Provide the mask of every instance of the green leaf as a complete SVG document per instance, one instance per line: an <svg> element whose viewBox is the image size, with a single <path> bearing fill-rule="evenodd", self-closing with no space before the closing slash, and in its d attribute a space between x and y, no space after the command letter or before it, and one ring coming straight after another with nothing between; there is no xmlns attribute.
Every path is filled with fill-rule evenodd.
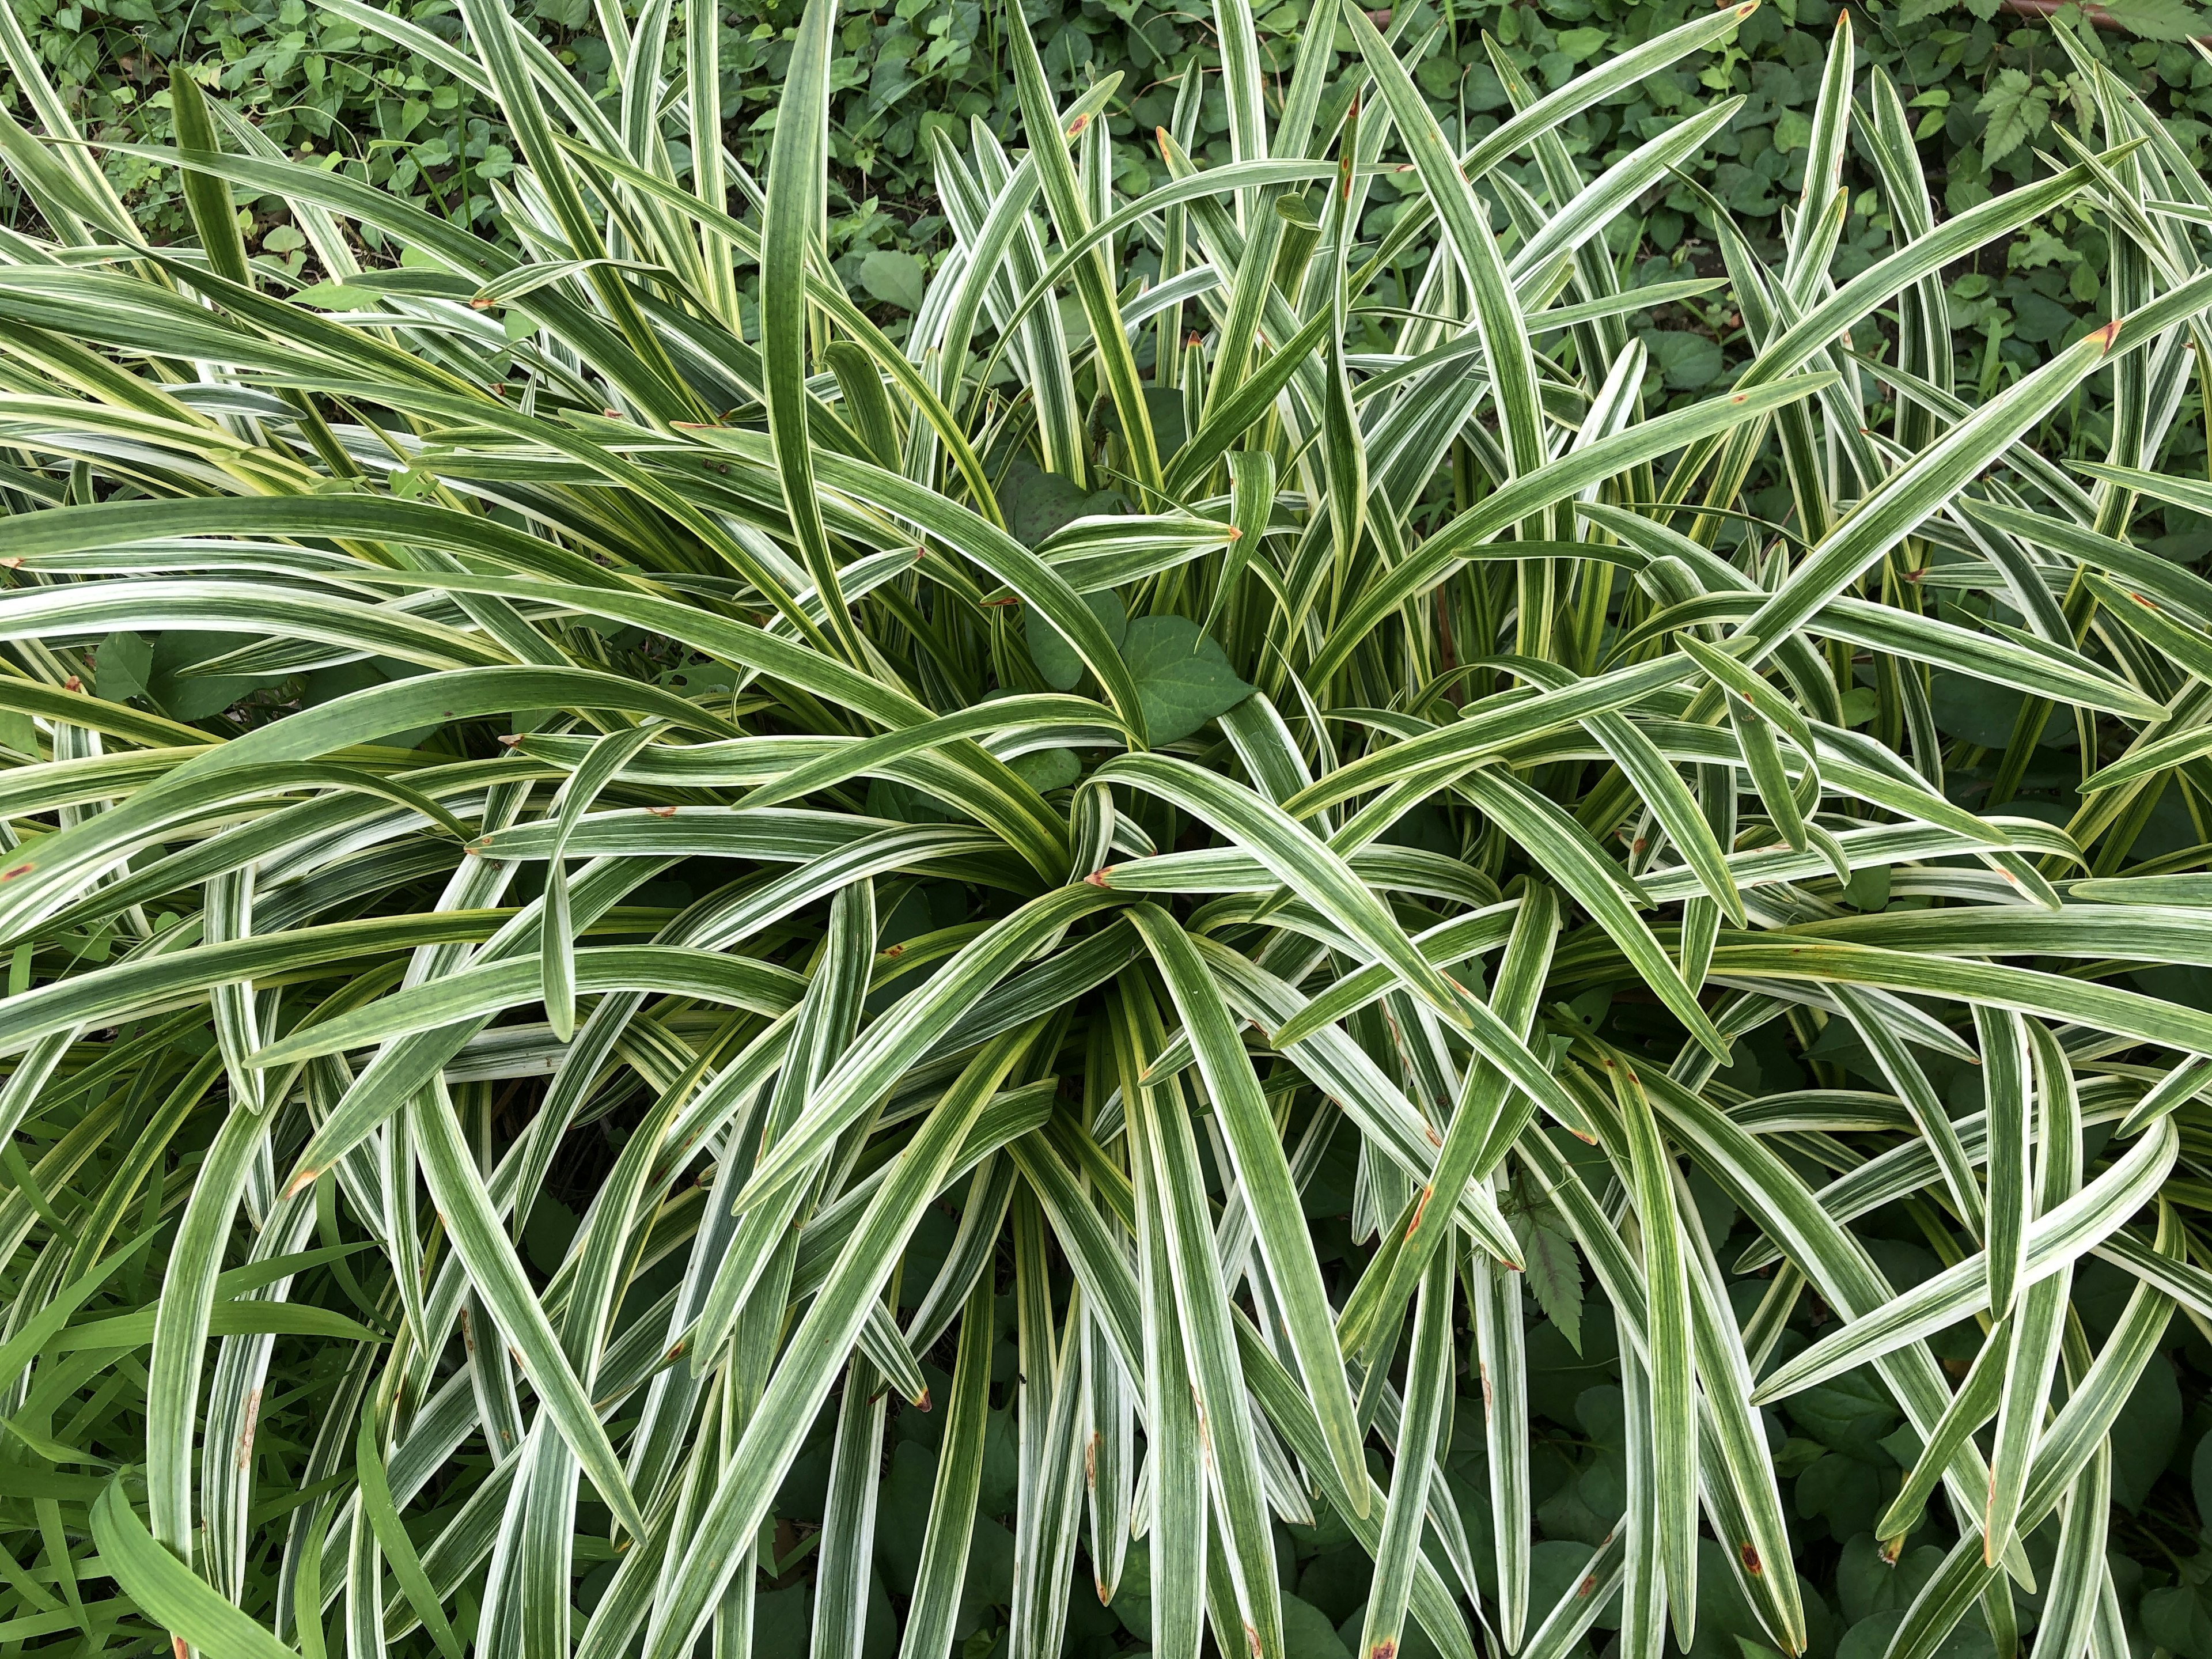
<svg viewBox="0 0 2212 1659"><path fill-rule="evenodd" d="M363 1508L369 1516L376 1542L392 1565L402 1591L447 1659L459 1659L461 1646L424 1571L416 1547L393 1503L375 1427L375 1401L365 1401L356 1444L356 1463Z"/></svg>
<svg viewBox="0 0 2212 1659"><path fill-rule="evenodd" d="M1703 335L1677 330L1650 332L1641 337L1650 353L1652 364L1660 372L1668 390L1698 391L1720 377L1724 367L1723 351L1718 343Z"/></svg>
<svg viewBox="0 0 2212 1659"><path fill-rule="evenodd" d="M1084 664L1074 650L1042 616L1033 611L1024 614L1024 632L1031 659L1048 685L1060 691L1073 690L1083 677ZM1111 592L1085 593L1085 601L1117 647L1122 647L1127 632L1126 611L1120 598ZM1156 741L1168 741L1156 729L1153 733ZM1147 705L1148 723L1152 714Z"/></svg>
<svg viewBox="0 0 2212 1659"><path fill-rule="evenodd" d="M2120 0L2106 8L2106 14L2121 27L2142 40L2160 41L2183 41L2203 35L2208 31L2204 14L2185 0Z"/></svg>
<svg viewBox="0 0 2212 1659"><path fill-rule="evenodd" d="M1976 105L1976 112L1987 119L1983 148L1984 162L1994 162L2038 136L2050 124L2051 96L2047 89L2033 82L2027 73L2018 69L2002 69ZM2153 11L2161 10L2163 0L2143 0Z"/></svg>
<svg viewBox="0 0 2212 1659"><path fill-rule="evenodd" d="M876 249L864 255L858 266L860 281L873 298L911 313L921 310L926 289L926 276L919 258L903 250Z"/></svg>
<svg viewBox="0 0 2212 1659"><path fill-rule="evenodd" d="M95 654L95 672L101 694L111 701L124 702L146 695L153 666L153 647L144 638L134 633L117 632L103 640Z"/></svg>
<svg viewBox="0 0 2212 1659"><path fill-rule="evenodd" d="M1086 516L1110 513L1121 506L1120 495L1112 490L1089 492L1063 474L1043 471L1025 453L1017 453L999 487L997 499L1010 533L1023 545L1035 550L1071 523Z"/></svg>
<svg viewBox="0 0 2212 1659"><path fill-rule="evenodd" d="M1252 688L1236 675L1218 643L1202 634L1194 622L1176 616L1153 616L1129 623L1121 642L1121 655L1139 690L1150 740L1156 744L1179 741L1251 695Z"/></svg>
<svg viewBox="0 0 2212 1659"><path fill-rule="evenodd" d="M1546 1317L1557 1326L1577 1354L1582 1352L1581 1332L1584 1298L1584 1288L1580 1261L1571 1238L1542 1222L1522 1216L1515 1219L1514 1232L1524 1249L1523 1266L1528 1285Z"/></svg>
<svg viewBox="0 0 2212 1659"><path fill-rule="evenodd" d="M120 1476L106 1485L90 1510L92 1534L104 1564L136 1603L177 1638L221 1659L284 1659L292 1652L264 1627L217 1593L155 1540L124 1492Z"/></svg>

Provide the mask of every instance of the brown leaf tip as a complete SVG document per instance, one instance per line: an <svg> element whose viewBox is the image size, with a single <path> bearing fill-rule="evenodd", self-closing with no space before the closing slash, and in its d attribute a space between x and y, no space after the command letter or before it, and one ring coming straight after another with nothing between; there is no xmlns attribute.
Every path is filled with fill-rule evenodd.
<svg viewBox="0 0 2212 1659"><path fill-rule="evenodd" d="M1106 865L1084 877L1085 883L1103 890L1109 887L1112 870L1115 866Z"/></svg>

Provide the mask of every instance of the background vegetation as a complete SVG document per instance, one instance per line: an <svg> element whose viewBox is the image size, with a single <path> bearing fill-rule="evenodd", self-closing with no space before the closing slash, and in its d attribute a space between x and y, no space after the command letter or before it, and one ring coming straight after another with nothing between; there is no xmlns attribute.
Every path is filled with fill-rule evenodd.
<svg viewBox="0 0 2212 1659"><path fill-rule="evenodd" d="M74 115L94 137L157 139L167 131L167 66L180 60L289 153L418 197L439 215L501 235L491 186L514 167L514 146L494 102L361 27L354 11L281 0L9 0ZM848 285L889 309L910 306L951 240L929 185L928 135L981 118L1009 139L1018 122L999 7L974 0L898 0L840 20L834 71L829 249ZM1877 0L1851 6L1862 61L1893 75L1907 103L1939 202L1954 213L2033 175L2061 126L2087 133L2095 118L2087 82L2054 44L2047 22L1984 0ZM1713 191L1764 252L1778 245L1781 212L1802 185L1813 104L1837 8L1784 0L1761 9L1715 62L1657 73L1629 100L1575 118L1563 137L1588 167L1617 156L1705 99L1741 93L1747 103L1714 144ZM1056 92L1063 99L1113 73L1123 77L1108 108L1116 186L1133 193L1168 176L1152 132L1170 122L1178 87L1192 69L1208 76L1194 154L1210 162L1227 156L1227 124L1210 13L1186 0L1039 0L1023 8ZM1473 140L1499 120L1507 100L1480 40L1487 33L1530 84L1542 89L1706 9L1704 0L1417 0L1415 33L1443 29L1416 78L1437 115ZM1974 383L2008 381L2104 310L2104 233L2062 217L1950 274L1950 292ZM2150 100L2194 163L2212 154L2212 67L2184 38L2212 27L2187 0L2120 0L2101 9L2128 27L2091 40L2109 67ZM722 11L721 94L729 145L748 167L763 167L800 6L791 1ZM1662 191L1607 233L1610 246L1645 276L1717 269L1711 212L1690 190ZM599 7L623 0L526 0L519 13L594 94L614 83ZM1689 391L1710 383L1741 339L1741 325L1718 301L1674 315L1683 337L1661 348L1670 386ZM155 234L180 234L185 219L175 177L143 161L111 157L106 168ZM1279 91L1304 9L1286 3L1254 8L1261 62ZM252 252L297 271L308 257L299 234L270 203L251 204ZM1881 204L1869 191L1855 201L1838 259L1848 275L1887 243ZM449 40L461 33L455 0L404 0L396 12ZM1364 232L1378 238L1400 207L1400 192L1386 179L1375 191ZM23 210L12 186L0 186L9 216ZM689 153L679 138L671 157L683 173Z"/></svg>

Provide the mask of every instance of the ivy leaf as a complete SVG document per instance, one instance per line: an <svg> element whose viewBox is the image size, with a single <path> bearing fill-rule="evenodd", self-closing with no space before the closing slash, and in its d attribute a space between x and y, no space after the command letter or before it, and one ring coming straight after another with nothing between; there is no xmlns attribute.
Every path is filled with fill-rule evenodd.
<svg viewBox="0 0 2212 1659"><path fill-rule="evenodd" d="M1119 496L1110 490L1088 494L1062 474L1046 473L1024 454L1017 454L997 488L998 499L1011 535L1032 550L1077 518L1111 512L1120 505Z"/></svg>
<svg viewBox="0 0 2212 1659"><path fill-rule="evenodd" d="M139 635L119 631L106 637L98 648L95 659L96 684L100 696L108 701L120 702L145 694L153 661L152 645Z"/></svg>
<svg viewBox="0 0 2212 1659"><path fill-rule="evenodd" d="M1541 1310L1579 1355L1584 1291L1580 1261L1573 1242L1526 1214L1514 1218L1513 1228L1523 1249L1525 1278Z"/></svg>
<svg viewBox="0 0 2212 1659"><path fill-rule="evenodd" d="M1988 118L1984 146L1984 163L1991 164L2041 132L2049 125L2052 100L2049 90L2035 84L2024 71L2014 69L2002 70L1977 106L1977 112ZM2172 0L2143 0L2149 4L2170 3Z"/></svg>
<svg viewBox="0 0 2212 1659"><path fill-rule="evenodd" d="M1062 635L1038 613L1032 610L1024 612L1024 632L1033 663L1048 685L1058 691L1072 690L1079 682L1085 669L1081 659ZM1121 643L1127 625L1125 607L1118 596L1109 591L1085 595L1086 603L1117 647Z"/></svg>
<svg viewBox="0 0 2212 1659"><path fill-rule="evenodd" d="M1237 676L1218 644L1200 631L1197 623L1183 617L1147 617L1128 625L1121 652L1137 684L1150 738L1155 745L1183 738L1245 699L1254 689Z"/></svg>
<svg viewBox="0 0 2212 1659"><path fill-rule="evenodd" d="M913 254L901 251L878 249L864 256L858 267L860 282L872 297L880 301L913 313L921 309L927 285L922 264Z"/></svg>
<svg viewBox="0 0 2212 1659"><path fill-rule="evenodd" d="M1010 763L1012 770L1041 794L1072 785L1080 777L1082 769L1079 757L1070 748L1056 747L1021 755Z"/></svg>
<svg viewBox="0 0 2212 1659"><path fill-rule="evenodd" d="M2186 1659L2212 1659L2212 1609L2208 1609L2199 1591L2187 1583L2151 1591L2144 1595L2139 1612L2145 1632L2158 1644Z"/></svg>
<svg viewBox="0 0 2212 1659"><path fill-rule="evenodd" d="M1668 389L1693 391L1708 385L1721 375L1725 366L1723 348L1707 337L1686 331L1654 331L1643 336L1654 368L1659 371Z"/></svg>

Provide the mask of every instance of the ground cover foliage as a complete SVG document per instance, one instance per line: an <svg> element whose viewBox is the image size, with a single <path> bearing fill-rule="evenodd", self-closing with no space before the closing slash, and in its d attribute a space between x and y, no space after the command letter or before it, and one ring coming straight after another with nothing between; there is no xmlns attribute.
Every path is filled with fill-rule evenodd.
<svg viewBox="0 0 2212 1659"><path fill-rule="evenodd" d="M1512 114L1463 145L1416 79L1432 41L1321 0L1279 93L1242 9L1222 8L1229 150L1201 167L1196 93L1168 112L1164 184L1123 191L1102 121L1115 82L1064 102L1027 33L1004 35L1025 145L978 123L933 143L933 184L955 241L894 338L844 286L825 229L837 18L817 3L796 32L763 167L684 139L721 132L720 37L658 3L623 30L618 96L599 101L493 0L468 0L467 42L377 25L501 111L518 147L496 240L283 149L179 76L168 141L122 152L176 183L194 240L150 243L20 35L0 38L39 125L0 134L37 226L0 239L3 823L1 1639L42 1651L570 1653L1528 1655L2212 1656L2203 1172L2210 1062L2212 586L2156 547L2212 496L2176 455L2198 409L2212 191L2157 112L2061 21L2094 117L2014 191L1941 202L1904 97L1841 24L1819 70L1802 191L1770 259L1711 191L1739 100L1705 99L1598 169L1568 148L1568 122L1721 62L1758 10L1721 9L1541 88L1492 59ZM1965 374L1946 281L2063 219L2100 233L2111 320L1986 382ZM1647 283L1608 251L1607 225L1677 187L1707 206L1723 270ZM1638 324L1695 299L1741 317L1745 361L1708 389L1674 386ZM241 200L280 200L322 279L299 291L245 240ZM1849 256L1863 188L1888 238Z"/></svg>
<svg viewBox="0 0 2212 1659"><path fill-rule="evenodd" d="M161 143L168 133L167 66L179 62L291 155L418 197L428 210L495 237L505 234L497 196L518 152L495 98L377 29L368 12L287 0L10 0L23 32L61 99L88 137ZM850 289L897 324L955 239L931 187L931 133L959 137L976 117L1015 143L1019 115L999 8L970 0L904 0L842 16L833 47L830 253ZM2057 128L2092 129L2094 94L2042 20L1984 1L1877 0L1851 9L1860 52L1899 83L1937 198L1954 211L2032 177ZM1711 94L1745 94L1746 106L1714 142L1713 188L1762 252L1779 243L1782 212L1800 191L1833 8L1784 3L1764 7L1719 55L1669 69L1561 125L1562 142L1593 166L1616 157ZM1149 132L1168 120L1186 75L1206 76L1193 153L1206 161L1227 158L1229 118L1209 9L1176 0L1027 7L1024 8L1052 86L1064 101L1111 74L1123 77L1108 106L1116 183L1134 194L1168 178ZM1510 112L1492 50L1540 90L1703 12L1702 0L1552 0L1541 5L1425 0L1413 39L1442 25L1413 70L1433 111L1473 143ZM2054 343L2108 314L2101 228L2055 220L1948 275L1967 378L2017 379ZM2187 0L2118 0L2102 13L2124 29L2084 43L2156 108L2190 159L2202 166L2212 105L2212 73L2185 40L2212 27ZM717 58L728 143L750 167L763 167L801 5L782 0L722 11ZM635 0L534 0L517 15L597 98L620 86L610 40L627 40ZM1659 188L1607 232L1615 254L1708 272L1716 257L1712 214L1694 191ZM1675 386L1701 389L1747 342L1725 305L1690 303L1656 313L1649 328ZM151 236L184 236L188 216L173 173L111 151L103 166ZM251 253L274 272L313 276L313 254L277 197L240 192ZM1307 14L1295 1L1253 8L1262 74L1286 80ZM1844 267L1875 256L1891 234L1867 179L1838 251ZM406 0L398 13L448 43L463 38L454 0ZM1367 234L1379 238L1402 203L1391 179L1370 192ZM1425 244L1407 251L1381 283L1415 281ZM671 139L672 164L687 176L690 149L680 133ZM19 193L0 199L11 225L28 210ZM680 46L664 48L664 74L683 73ZM2093 395L2083 413L2101 443L2101 407ZM2212 534L2191 524L2197 555Z"/></svg>

